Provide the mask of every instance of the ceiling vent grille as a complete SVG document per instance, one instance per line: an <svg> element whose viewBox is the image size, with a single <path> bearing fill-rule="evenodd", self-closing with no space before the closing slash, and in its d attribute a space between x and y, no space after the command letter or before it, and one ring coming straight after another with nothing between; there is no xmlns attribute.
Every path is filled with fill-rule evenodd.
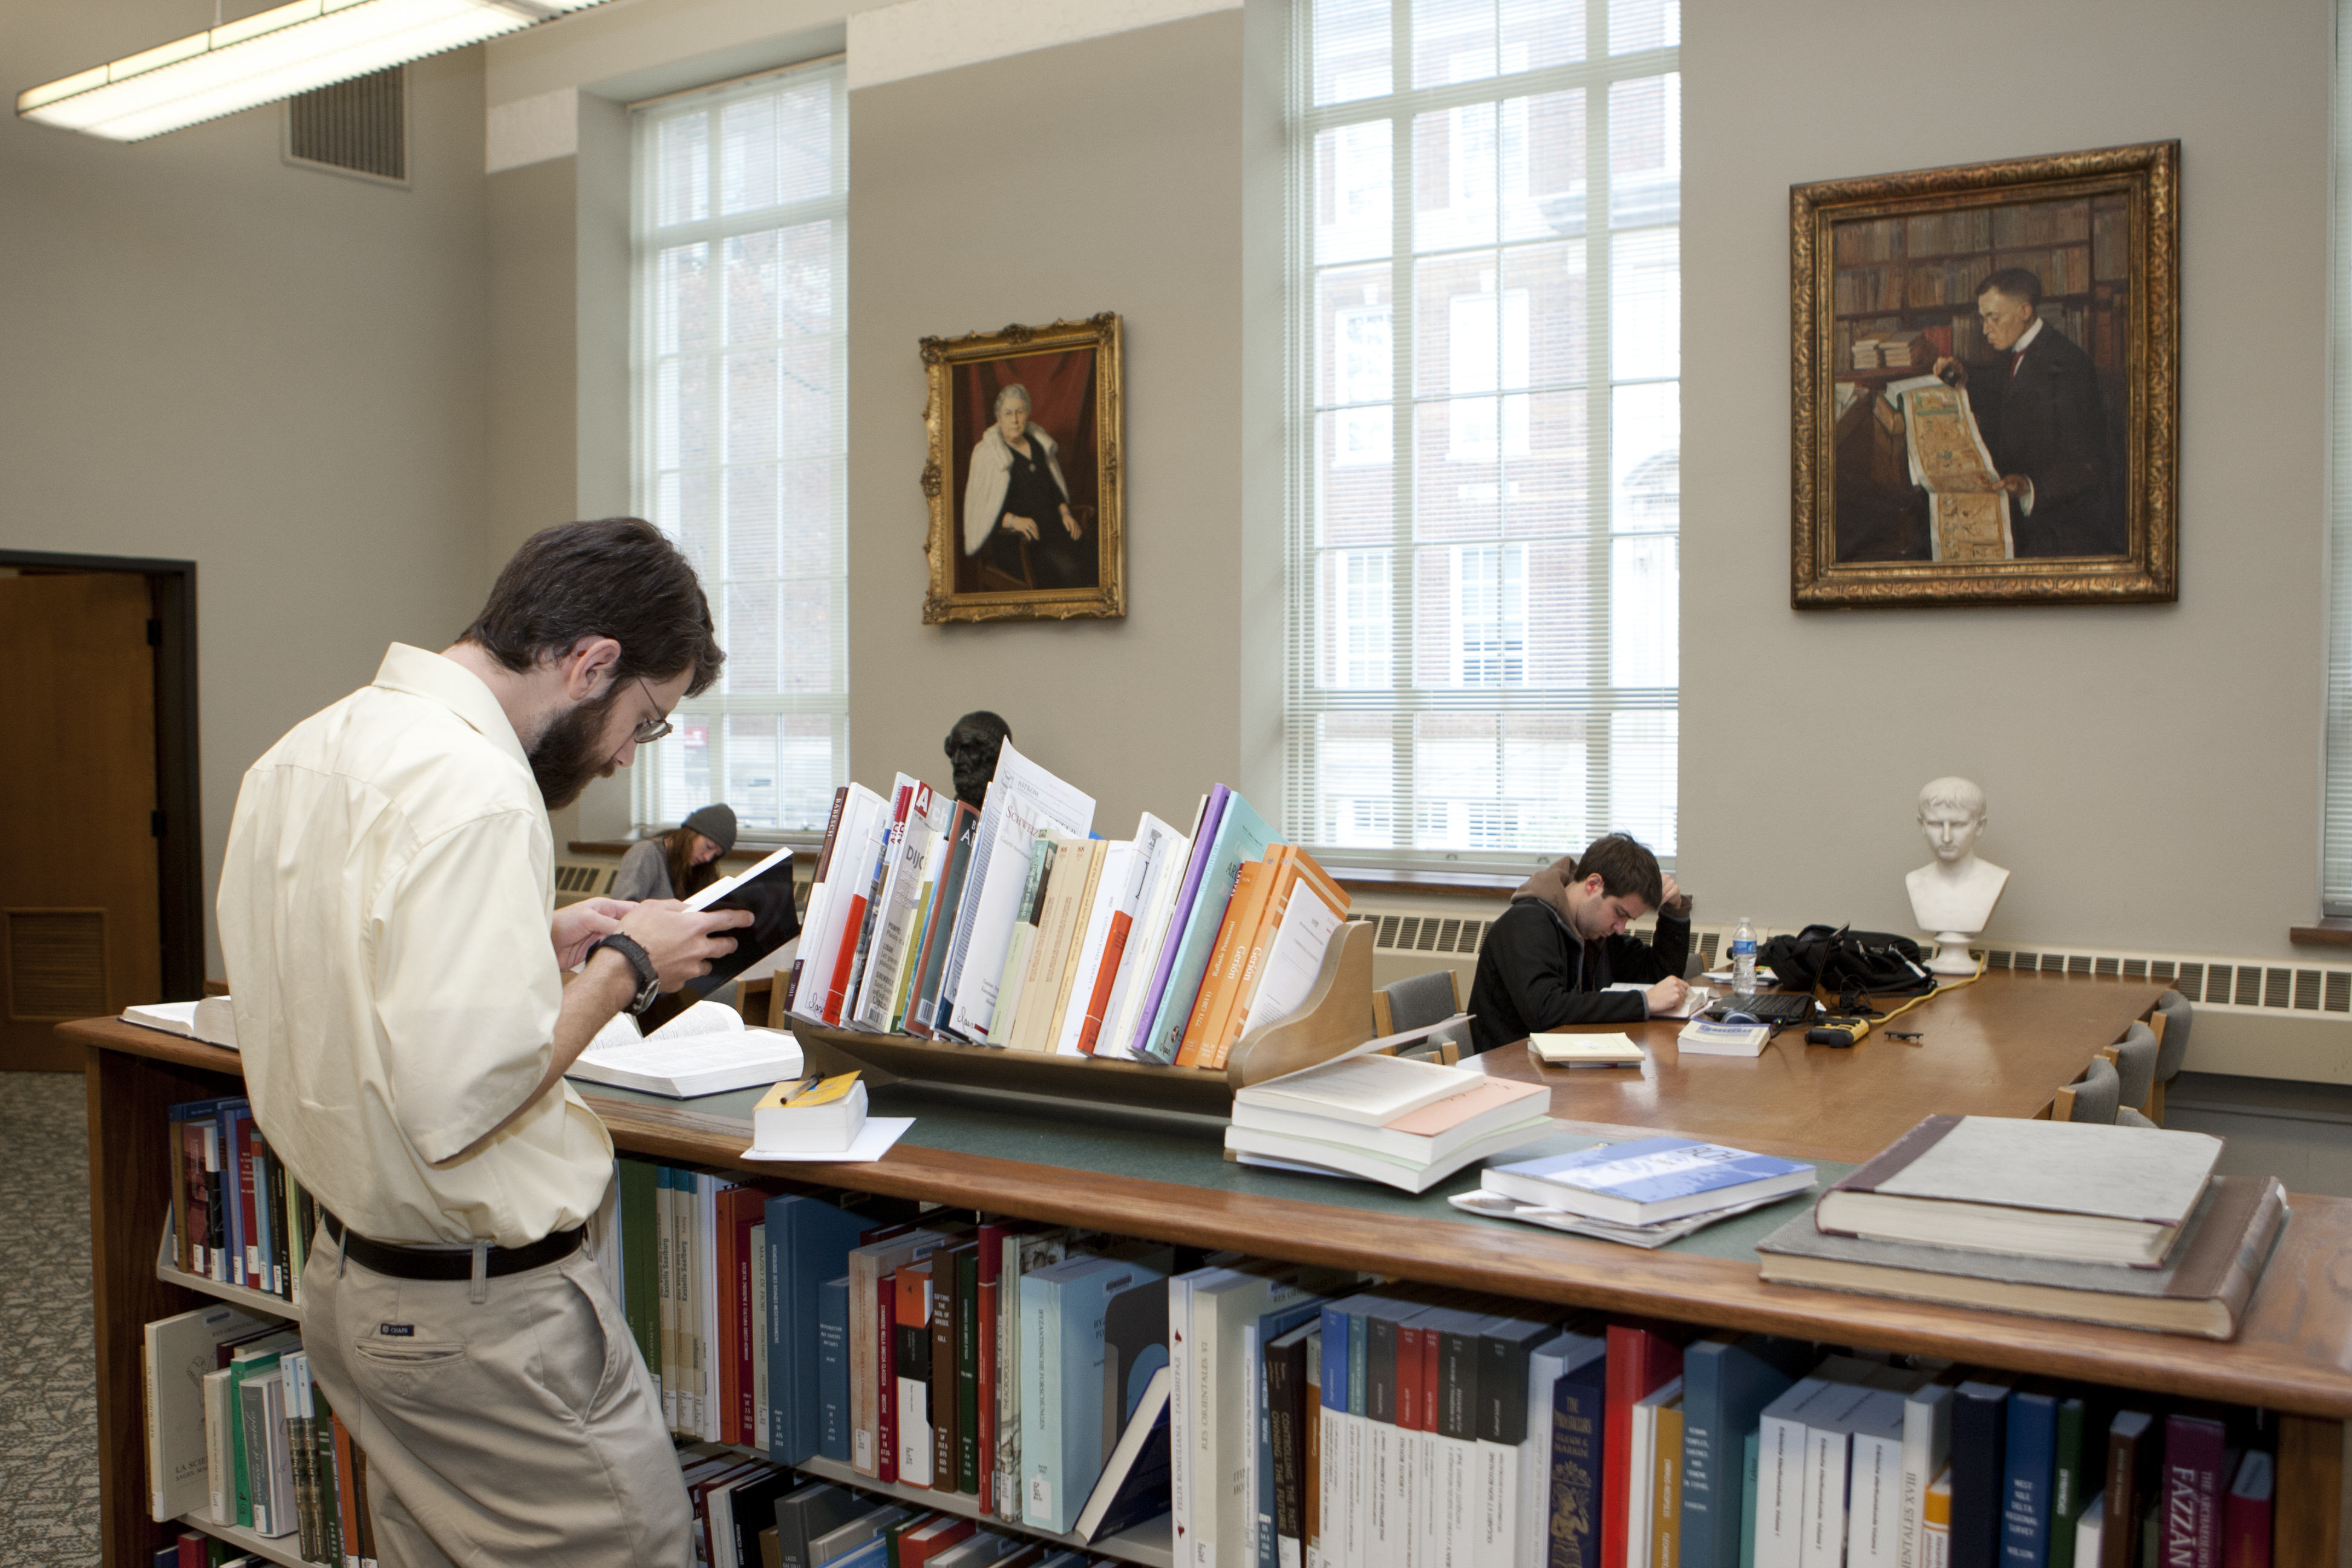
<svg viewBox="0 0 2352 1568"><path fill-rule="evenodd" d="M402 185L407 184L404 67L396 67L295 96L289 100L286 160L295 164Z"/></svg>

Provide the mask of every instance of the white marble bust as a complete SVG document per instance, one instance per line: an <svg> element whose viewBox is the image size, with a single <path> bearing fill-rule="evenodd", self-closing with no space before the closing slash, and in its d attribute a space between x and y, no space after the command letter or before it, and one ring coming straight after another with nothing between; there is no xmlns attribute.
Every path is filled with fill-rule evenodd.
<svg viewBox="0 0 2352 1568"><path fill-rule="evenodd" d="M1979 785L1964 778L1947 776L1931 781L1919 792L1918 824L1936 858L1932 863L1907 873L1906 883L1916 925L1936 934L1940 952L1931 967L1938 973L1969 973L1975 965L1967 956L1966 937L1983 931L2005 887L2010 872L1979 858L1973 849L1986 822L1985 797Z"/></svg>

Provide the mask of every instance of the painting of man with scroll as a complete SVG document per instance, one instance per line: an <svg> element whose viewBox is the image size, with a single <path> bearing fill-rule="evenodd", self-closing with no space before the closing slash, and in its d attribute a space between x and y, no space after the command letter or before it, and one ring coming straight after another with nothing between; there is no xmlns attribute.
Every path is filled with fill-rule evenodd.
<svg viewBox="0 0 2352 1568"><path fill-rule="evenodd" d="M1804 603L1977 602L2078 597L2168 597L2172 558L2170 356L2151 329L2178 331L2170 268L2170 142L2151 147L1797 187L1801 363L1813 397L1800 393L1799 466L1812 482L1811 517L1800 515L1797 601ZM2167 205L2148 200L2159 174Z"/></svg>

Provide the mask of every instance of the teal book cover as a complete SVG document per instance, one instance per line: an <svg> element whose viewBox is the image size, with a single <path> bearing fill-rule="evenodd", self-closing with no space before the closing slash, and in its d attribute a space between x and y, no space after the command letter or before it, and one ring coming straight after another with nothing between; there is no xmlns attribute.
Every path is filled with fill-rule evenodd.
<svg viewBox="0 0 2352 1568"><path fill-rule="evenodd" d="M1104 1376L1108 1310L1111 1300L1124 1290L1166 1277L1173 1261L1171 1250L1146 1244L1108 1256L1086 1255L1022 1276L1020 1357L1022 1440L1021 1513L1024 1523L1063 1534L1071 1531L1102 1470L1113 1434L1104 1433Z"/></svg>
<svg viewBox="0 0 2352 1568"><path fill-rule="evenodd" d="M1730 1486L1729 1464L1741 1453L1744 1439L1757 1432L1763 1409L1796 1382L1811 1352L1801 1342L1770 1336L1725 1333L1700 1340L1685 1352L1685 1436L1680 1568L1737 1568L1740 1554L1739 1493Z"/></svg>
<svg viewBox="0 0 2352 1568"><path fill-rule="evenodd" d="M1740 1535L1739 1568L1754 1568L1758 1517L1757 1496L1760 1455L1760 1431L1749 1431L1743 1440L1743 1476Z"/></svg>
<svg viewBox="0 0 2352 1568"><path fill-rule="evenodd" d="M1174 1061L1208 964L1241 865L1263 858L1275 837L1272 828L1238 793L1229 795L1202 870L1199 891L1185 917L1166 985L1142 1047L1143 1053L1164 1064Z"/></svg>

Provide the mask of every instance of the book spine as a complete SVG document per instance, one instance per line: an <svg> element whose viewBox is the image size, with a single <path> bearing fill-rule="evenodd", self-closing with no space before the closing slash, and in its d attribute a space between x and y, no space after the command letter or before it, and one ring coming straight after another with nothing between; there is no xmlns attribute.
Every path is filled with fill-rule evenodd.
<svg viewBox="0 0 2352 1568"><path fill-rule="evenodd" d="M2252 1497L2233 1489L2224 1501L2221 1563L2224 1568L2270 1568L2273 1562L2273 1496L2267 1493Z"/></svg>
<svg viewBox="0 0 2352 1568"><path fill-rule="evenodd" d="M2056 1401L2051 1394L2035 1390L2020 1390L2010 1398L2005 1443L2004 1479L2001 1492L2000 1562L2010 1568L2047 1568L2053 1513L2052 1496L2056 1461Z"/></svg>
<svg viewBox="0 0 2352 1568"><path fill-rule="evenodd" d="M1953 1568L1993 1568L1998 1560L2005 1462L2004 1456L2006 1390L1994 1385L1963 1384L1957 1392L1952 1422L1950 1553Z"/></svg>
<svg viewBox="0 0 2352 1568"><path fill-rule="evenodd" d="M1601 1568L1598 1527L1599 1493L1604 1475L1604 1390L1595 1380L1570 1373L1555 1384L1549 1484L1550 1506L1546 1568Z"/></svg>
<svg viewBox="0 0 2352 1568"><path fill-rule="evenodd" d="M2059 1399L2055 1410L2047 1568L2074 1568L2077 1518L2084 1506L2084 1443L2087 1407L2083 1397Z"/></svg>
<svg viewBox="0 0 2352 1568"><path fill-rule="evenodd" d="M2146 1412L2125 1411L2116 1415L2107 1436L2104 1492L2105 1503L2099 1568L2139 1568L2136 1550L2139 1519L2144 1507L2143 1484L2154 1447L2158 1440Z"/></svg>
<svg viewBox="0 0 2352 1568"><path fill-rule="evenodd" d="M1000 1517L996 1458L999 1448L999 1380L1001 1289L1005 1228L984 1223L979 1226L975 1261L976 1407L975 1436L978 1507L982 1517Z"/></svg>
<svg viewBox="0 0 2352 1568"><path fill-rule="evenodd" d="M1276 1568L1304 1568L1304 1492L1308 1479L1305 1468L1306 1426L1310 1414L1305 1404L1307 1342L1302 1336L1286 1346L1269 1344L1264 1351L1268 1443L1272 1459Z"/></svg>
<svg viewBox="0 0 2352 1568"><path fill-rule="evenodd" d="M851 1461L850 1359L848 1352L849 1325L847 1320L849 1294L845 1278L820 1286L816 1326L818 1354L816 1370L817 1452L825 1458L843 1464Z"/></svg>
<svg viewBox="0 0 2352 1568"><path fill-rule="evenodd" d="M1163 1016L1181 943L1181 935L1201 896L1201 885L1215 847L1216 830L1232 798L1232 792L1223 784L1214 785L1205 802L1169 919L1154 970L1141 994L1134 1033L1127 1043L1129 1056L1140 1058L1148 1055L1163 1063L1173 1059L1173 1041L1164 1054L1156 1048L1155 1028Z"/></svg>
<svg viewBox="0 0 2352 1568"><path fill-rule="evenodd" d="M980 1340L982 1316L978 1283L979 1246L966 1246L956 1251L954 1266L956 1286L954 1333L955 1401L956 1425L954 1467L955 1490L979 1498L982 1485L981 1442Z"/></svg>
<svg viewBox="0 0 2352 1568"><path fill-rule="evenodd" d="M821 900L824 897L841 822L848 795L848 786L843 785L835 788L829 812L828 823L814 871L812 888L803 929L812 939L822 922L824 912ZM784 982L783 1010L793 1010L803 973L804 948L797 952Z"/></svg>
<svg viewBox="0 0 2352 1568"><path fill-rule="evenodd" d="M764 1195L756 1189L740 1188L734 1222L733 1301L736 1396L732 1411L739 1445L763 1447L767 1439L766 1423L758 1420L761 1397L756 1373L760 1342L764 1331L764 1315L755 1310L754 1274L764 1274L763 1263L751 1243L764 1207Z"/></svg>
<svg viewBox="0 0 2352 1568"><path fill-rule="evenodd" d="M2226 1432L2221 1420L2188 1414L2172 1414L2165 1421L2163 1473L2159 1494L2162 1537L2158 1562L2169 1568L2221 1568L2221 1498L2229 1479L2225 1467Z"/></svg>
<svg viewBox="0 0 2352 1568"><path fill-rule="evenodd" d="M929 1372L932 1453L930 1473L934 1489L947 1492L957 1491L957 1417L961 1400L957 1332L958 1309L954 1293L954 1254L944 1252L934 1256L929 1324Z"/></svg>
<svg viewBox="0 0 2352 1568"><path fill-rule="evenodd" d="M896 1307L897 1281L893 1273L881 1274L876 1290L877 1312L875 1335L877 1416L875 1453L877 1479L886 1484L896 1484L899 1479L896 1351Z"/></svg>

